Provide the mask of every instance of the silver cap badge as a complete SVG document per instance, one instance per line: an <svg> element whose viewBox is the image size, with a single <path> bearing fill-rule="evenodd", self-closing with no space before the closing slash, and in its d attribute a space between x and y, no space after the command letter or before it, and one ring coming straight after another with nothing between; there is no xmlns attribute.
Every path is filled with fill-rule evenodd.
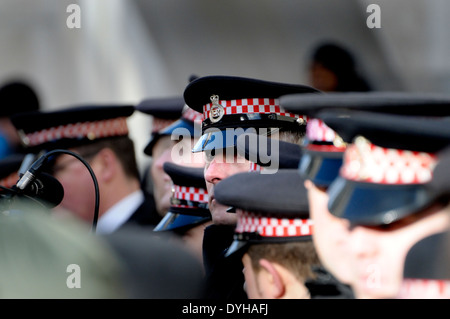
<svg viewBox="0 0 450 319"><path fill-rule="evenodd" d="M217 95L212 95L210 98L212 105L210 112L210 121L213 123L215 123L221 120L225 112L223 106L217 102L219 102L219 96Z"/></svg>

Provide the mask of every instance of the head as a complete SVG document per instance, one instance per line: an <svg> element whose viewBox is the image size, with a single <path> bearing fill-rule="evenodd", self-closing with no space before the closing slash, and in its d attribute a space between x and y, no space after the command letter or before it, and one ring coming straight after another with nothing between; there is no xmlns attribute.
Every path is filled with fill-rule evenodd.
<svg viewBox="0 0 450 319"><path fill-rule="evenodd" d="M313 241L320 259L325 268L329 271L340 281L347 284L351 283L354 274L348 259L345 257L349 255L349 235L348 220L339 218L331 214L328 209L328 195L325 188L317 186L310 180L306 180L304 185L307 190L311 218L314 222L314 230Z"/></svg>
<svg viewBox="0 0 450 319"><path fill-rule="evenodd" d="M136 163L133 142L129 137L127 119L135 112L132 105L82 105L54 111L42 112L31 112L18 114L12 118L13 122L21 136L22 142L30 153L46 152L58 149L71 150L86 158L93 170L99 183L100 193L100 214L126 196L139 189L139 175ZM92 220L94 209L94 184L87 168L77 158L65 154L60 156L53 157L50 161L51 169L64 188L64 199L60 206L65 207L83 219Z"/></svg>
<svg viewBox="0 0 450 319"><path fill-rule="evenodd" d="M397 298L400 299L448 299L450 295L450 289L449 258L450 252L448 248L449 242L449 228L443 232L436 233L421 240L415 244L408 252L405 260L402 287ZM449 208L447 205L447 212L450 213Z"/></svg>
<svg viewBox="0 0 450 319"><path fill-rule="evenodd" d="M436 233L417 242L408 252L405 261L402 288L398 297L402 299L448 299L450 293L449 289L450 277L449 268L450 254L450 250L448 249L450 233L448 227L445 231ZM450 164L450 150L448 147L438 153L438 162L433 171L433 178L426 186L437 202L441 203L447 215L450 214L450 193L449 172L448 168Z"/></svg>
<svg viewBox="0 0 450 319"><path fill-rule="evenodd" d="M450 131L441 120L418 117L355 111L342 113L329 112L322 118L326 124L342 135L352 136L352 142L346 147L339 175L328 188L328 209L334 215L348 220L348 258L355 276L351 285L357 298L396 298L401 285L405 257L412 245L424 237L443 230L449 226L449 215L443 212L443 205L435 201L426 186L433 179L433 170L437 162L436 153L450 142Z"/></svg>
<svg viewBox="0 0 450 319"><path fill-rule="evenodd" d="M420 135L427 136L428 132L413 132L425 126L423 118L406 125L410 128L395 130L402 125L403 121L396 121L392 118L383 116L380 119L377 113L430 116L437 118L448 114L449 97L441 94L433 94L394 92L372 92L356 93L341 92L322 95L307 95L297 94L281 97L281 105L289 111L308 115L307 139L299 169L301 174L308 180L304 183L307 189L310 202L311 217L315 223L314 241L320 257L325 266L340 280L346 283L351 283L353 272L349 256L349 221L341 216L332 215L328 206L329 198L328 187L339 175L346 146L350 144L357 133L365 131L382 144L387 142L396 143L396 148L410 140L413 145L407 146L413 151L420 143L433 145ZM384 195L376 198L372 203L386 202L398 189L391 192L386 191ZM350 115L359 110L369 112L366 116L352 120ZM354 203L355 207L366 207L364 202ZM361 214L375 205L371 204L360 212ZM361 153L368 154L367 150L363 148ZM328 115L323 118L320 114L325 114L329 111ZM437 135L431 140L440 140ZM378 162L369 159L368 163ZM371 198L367 196L366 202ZM375 171L378 167L372 167Z"/></svg>
<svg viewBox="0 0 450 319"><path fill-rule="evenodd" d="M240 173L230 177L218 184L217 189L217 200L221 203L232 206L236 209L237 222L234 237L234 241L227 252L227 258L242 258L246 283L247 294L251 298L309 298L308 290L305 286L305 281L314 277L312 267L319 266L319 261L311 238L313 233L313 225L309 217L308 203L302 180L295 169L281 169L277 172L272 174L262 174L255 172Z"/></svg>
<svg viewBox="0 0 450 319"><path fill-rule="evenodd" d="M306 179L304 184L307 191L311 218L314 222L315 228L313 240L320 258L324 266L340 281L344 283L351 283L353 273L347 259L343 257L348 255L348 238L347 221L331 214L328 209L328 198L327 189L330 184L338 175L342 162L342 155L345 149L345 143L339 143L340 139L338 135L317 118L311 118L308 123L307 132L307 137L308 143L304 146L303 155L299 166L299 173Z"/></svg>
<svg viewBox="0 0 450 319"><path fill-rule="evenodd" d="M205 153L205 168L204 175L209 196L209 208L211 212L213 222L216 224L220 224L235 225L237 220L236 214L227 212L229 206L224 205L216 201L214 191L216 185L223 180L235 174L250 171L251 163L243 157L237 154L233 148L226 149L216 150L203 152Z"/></svg>
<svg viewBox="0 0 450 319"><path fill-rule="evenodd" d="M442 206L437 204L426 209L421 212L409 216L388 225L374 226L370 227L359 225L349 226L349 249L355 275L355 279L351 285L357 298L372 299L380 298L384 299L396 298L400 292L403 278L404 263L408 252L414 244L426 237L445 230L450 226L450 215L444 210Z"/></svg>
<svg viewBox="0 0 450 319"><path fill-rule="evenodd" d="M353 273L348 260L344 256L348 256L348 238L347 221L331 214L328 209L328 199L327 188L338 175L346 145L339 136L322 121L314 116L314 108L307 110L299 110L295 112L305 112L309 117L306 132L306 136L301 158L298 167L299 173L305 180L304 185L307 191L311 219L314 221L314 232L313 241L320 259L324 267L329 271L340 281L344 283L351 283ZM313 96L304 97L297 95L295 100L288 96L282 98L282 102L289 107L301 107L306 108L310 105L315 107L327 97Z"/></svg>
<svg viewBox="0 0 450 319"><path fill-rule="evenodd" d="M98 181L101 201L100 202L99 217L110 207L127 195L139 189L139 175L135 157L133 141L128 137L120 137L116 138L103 139L93 143L72 148L70 150L78 154L89 163ZM89 172L82 162L74 157L67 154L62 154L57 157L52 164L51 171L54 177L60 181L63 186L65 194L60 206L77 215L81 219L89 222L93 220L93 214L95 206L95 191L93 181Z"/></svg>
<svg viewBox="0 0 450 319"><path fill-rule="evenodd" d="M155 232L164 232L172 234L176 238L181 239L188 249L192 250L201 262L203 260L202 253L203 232L205 227L211 224L211 215L208 206L208 195L203 174L203 168L180 165L170 162L166 162L163 166L164 172L168 175L171 180L170 205L168 212L154 229Z"/></svg>
<svg viewBox="0 0 450 319"><path fill-rule="evenodd" d="M243 256L242 261L244 266L245 286L249 299L310 299L309 291L305 285L305 281L315 277L311 267L319 263L313 243L309 240L304 242L294 242L274 244L259 244L251 245Z"/></svg>
<svg viewBox="0 0 450 319"><path fill-rule="evenodd" d="M152 159L149 173L151 178L152 184L153 195L158 213L162 216L165 216L170 207L171 183L171 178L163 171L163 163L171 161L171 150L175 145L175 141L172 141L169 135L158 137L158 141L154 145L152 151Z"/></svg>
<svg viewBox="0 0 450 319"><path fill-rule="evenodd" d="M157 211L161 217L165 215L170 205L167 191L170 180L162 169L162 163L170 159L168 154L164 152L171 149L175 145L175 141L171 141L170 134L163 134L162 131L167 127L171 125L181 117L184 104L183 98L179 96L174 97L152 98L145 99L136 105L136 110L149 116L151 120L151 132L149 140L143 151L147 155L151 157L150 168L147 174L143 179L145 182L144 188L148 191L153 194Z"/></svg>
<svg viewBox="0 0 450 319"><path fill-rule="evenodd" d="M222 76L209 76L194 80L185 88L184 97L187 105L198 112L203 113L202 135L193 150L195 152L204 152L206 160L205 171L205 178L210 196L210 208L214 224L228 224L232 225L236 223L236 215L225 212L229 207L216 203L214 191L215 187L223 180L237 173L246 172L250 170L252 164L236 152L236 141L240 135L247 134L250 130L254 133L275 131L283 138L289 140L295 140L304 133L306 121L303 117L294 115L286 112L278 105L278 99L282 94L295 93L318 92L317 90L305 86L271 82L246 78Z"/></svg>
<svg viewBox="0 0 450 319"><path fill-rule="evenodd" d="M153 191L158 213L164 217L170 207L171 185L171 180L164 170L164 163L171 163L192 167L204 167L205 163L202 153L191 153L193 148L198 139L201 120L201 114L194 111L186 107L181 118L170 125L161 130L157 139L153 139L145 149L146 154L152 156L152 160L150 168L150 173L153 184Z"/></svg>

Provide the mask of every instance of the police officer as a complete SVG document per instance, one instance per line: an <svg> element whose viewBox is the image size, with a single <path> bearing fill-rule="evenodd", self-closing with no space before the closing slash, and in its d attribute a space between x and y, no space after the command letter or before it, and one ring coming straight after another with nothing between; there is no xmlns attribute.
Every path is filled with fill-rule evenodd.
<svg viewBox="0 0 450 319"><path fill-rule="evenodd" d="M71 154L59 153L50 156L42 169L49 169L53 175L64 186L64 197L60 205L89 224L99 233L108 233L116 231L125 224L131 223L143 226L155 226L159 220L158 215L153 211L154 203L152 197L146 197L141 188L140 179L135 157L134 144L128 134L127 118L134 113L134 107L130 105L81 105L55 111L22 113L12 118L13 122L29 152L36 154L43 150L47 151L62 149L74 152L88 163L99 185L97 191L94 178L83 162Z"/></svg>
<svg viewBox="0 0 450 319"><path fill-rule="evenodd" d="M306 119L287 112L280 107L278 99L281 95L293 93L319 92L307 86L273 82L249 78L229 76L206 76L197 79L188 84L184 92L184 98L187 105L198 112L203 113L202 135L193 149L194 152L204 152L206 156L205 178L209 196L209 206L214 224L206 228L203 243L204 259L208 288L207 296L220 299L235 298L246 298L246 294L242 290L243 279L241 263L233 263L224 259L224 253L232 242L236 218L235 214L227 212L228 206L220 205L215 199L214 188L222 180L236 173L249 171L252 166L250 162L236 154L235 147L238 137L250 133L265 134L298 143L303 137L305 130Z"/></svg>
<svg viewBox="0 0 450 319"><path fill-rule="evenodd" d="M405 299L446 299L450 298L450 275L449 271L450 253L449 247L450 239L450 229L445 230L431 235L422 239L413 245L406 255L403 273L403 282L398 298ZM433 176L430 182L425 185L434 202L441 202L447 214L450 214L450 185L449 181L450 153L450 149L446 148L445 150L438 153L438 162L433 171Z"/></svg>
<svg viewBox="0 0 450 319"><path fill-rule="evenodd" d="M202 167L193 167L182 165L178 165L171 162L166 162L163 166L165 171L170 177L172 181L172 186L171 205L168 212L154 230L156 232L167 231L181 237L184 243L194 252L201 262L203 262L202 249L203 235L205 227L211 224L211 215L208 205L208 196Z"/></svg>
<svg viewBox="0 0 450 319"><path fill-rule="evenodd" d="M241 259L244 265L245 285L247 294L250 299L307 299L314 297L315 291L308 290L308 282L316 277L314 270L320 263L311 239L313 232L313 224L309 217L308 202L303 182L295 169L281 169L275 174L260 174L256 172L239 173L223 180L215 189L216 200L225 205L233 206L236 210L237 223L234 233L234 240L226 254L227 258Z"/></svg>
<svg viewBox="0 0 450 319"><path fill-rule="evenodd" d="M347 144L352 140L345 140L318 117L319 111L333 109L363 110L380 113L412 115L443 116L448 114L449 96L444 94L392 92L353 92L349 93L330 93L318 95L308 94L294 94L281 97L280 104L289 111L308 116L308 123L302 159L299 168L300 174L306 179L305 183L310 201L311 218L315 221L315 234L313 238L320 257L326 268L339 280L344 283L351 283L354 273L346 263L350 260L341 258L347 254L348 225L345 219L338 218L330 213L327 207L328 199L327 188L337 177L342 164L342 158Z"/></svg>
<svg viewBox="0 0 450 319"><path fill-rule="evenodd" d="M450 217L441 203L435 203L424 185L431 180L434 168L438 160L435 154L450 144L450 130L445 120L441 117L408 116L359 111L327 110L317 115L346 141L352 141L345 151L342 165L338 176L327 190L329 196L328 209L335 216L349 220L348 258L352 261L349 266L357 273L351 284L357 298L395 298L399 292L402 278L404 259L409 248L420 239L448 228L450 224Z"/></svg>
<svg viewBox="0 0 450 319"><path fill-rule="evenodd" d="M164 216L169 206L169 201L170 179L162 170L162 166L159 165L160 170L154 171L155 162L159 160L166 150L171 149L175 142L170 139L170 134L161 134L161 131L179 119L182 113L182 110L185 104L181 96L161 98L151 98L145 99L136 105L136 110L151 117L152 121L152 126L150 137L143 151L147 155L152 158L148 166L144 170L142 180L143 189L153 196L160 219Z"/></svg>
<svg viewBox="0 0 450 319"><path fill-rule="evenodd" d="M310 200L310 193L308 189L309 217L314 224L314 230L312 238L316 251L320 258L321 262L320 266L313 267L317 279L309 282L308 287L310 291L314 290L315 299L321 294L321 298L338 298L349 299L354 298L352 291L348 285L343 284L334 277L324 265L330 266L322 261L328 262L328 259L324 259L322 254L323 246L330 247L329 251L336 255L336 260L342 261L340 252L335 246L337 242L324 236L329 236L337 238L337 228L332 229L333 224L329 222L320 224L320 219L313 219L311 207L317 207L316 202ZM302 149L301 145L280 141L276 144L269 138L264 139L260 138L258 143L248 143L244 140L237 141L237 152L246 158L255 160L260 169L259 170L265 174L272 174L281 170L287 170L292 171L292 169L298 170L300 164L307 151ZM301 178L302 185L300 192L305 191L303 184L307 183L304 176L301 174L295 178ZM278 185L280 183L274 183L265 186L271 189L274 187L285 187ZM328 240L321 240L320 237L325 238ZM323 226L327 223L327 229ZM299 175L297 171L295 175Z"/></svg>

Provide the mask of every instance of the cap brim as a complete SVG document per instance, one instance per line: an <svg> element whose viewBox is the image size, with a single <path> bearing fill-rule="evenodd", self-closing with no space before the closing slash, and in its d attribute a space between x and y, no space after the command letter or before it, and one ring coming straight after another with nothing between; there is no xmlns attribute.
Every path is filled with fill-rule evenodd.
<svg viewBox="0 0 450 319"><path fill-rule="evenodd" d="M249 243L248 241L244 241L238 240L235 239L230 246L227 251L225 255L225 257L227 257L234 256L232 257L242 256L246 251L249 245Z"/></svg>
<svg viewBox="0 0 450 319"><path fill-rule="evenodd" d="M149 156L152 156L152 151L154 146L161 136L162 135L157 132L153 133L152 134L149 141L145 147L144 149L144 153Z"/></svg>
<svg viewBox="0 0 450 319"><path fill-rule="evenodd" d="M423 184L407 185L393 185L379 184L351 181L338 176L328 189L329 200L328 204L328 208L331 213L338 217L348 219L352 224L368 226L378 226L392 223L417 212L427 207L432 200L431 196Z"/></svg>
<svg viewBox="0 0 450 319"><path fill-rule="evenodd" d="M209 129L202 135L194 146L191 152L199 152L212 150L223 149L233 147L237 145L238 138L244 138L244 136L248 136L250 134L256 134L256 128L247 128L245 129L227 129L223 130L215 129Z"/></svg>
<svg viewBox="0 0 450 319"><path fill-rule="evenodd" d="M305 149L299 164L299 170L300 174L303 178L311 180L314 184L318 186L327 187L338 177L340 168L342 165L343 152L316 152Z"/></svg>
<svg viewBox="0 0 450 319"><path fill-rule="evenodd" d="M252 134L254 135L249 135L249 139L241 138L238 139L236 147L238 154L244 157L248 160L261 166L270 168L274 167L279 168L298 168L299 163L302 155L302 148L300 145L280 140L276 138L272 138L268 136Z"/></svg>
<svg viewBox="0 0 450 319"><path fill-rule="evenodd" d="M174 230L182 228L186 228L187 229L191 228L208 221L211 220L211 217L197 216L180 214L176 214L168 212L153 230L154 231L165 231Z"/></svg>
<svg viewBox="0 0 450 319"><path fill-rule="evenodd" d="M259 237L259 235L255 233L250 234L254 239L248 239L240 240L235 238L234 240L226 252L225 257L231 257L229 256L237 257L241 256L247 251L249 246L253 245L285 243L289 242L310 241L312 240L312 236L310 235L290 237Z"/></svg>

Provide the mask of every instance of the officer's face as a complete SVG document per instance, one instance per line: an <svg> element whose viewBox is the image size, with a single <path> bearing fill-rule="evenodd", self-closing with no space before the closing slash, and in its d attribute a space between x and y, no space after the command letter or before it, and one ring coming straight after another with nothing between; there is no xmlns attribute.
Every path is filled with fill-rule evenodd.
<svg viewBox="0 0 450 319"><path fill-rule="evenodd" d="M191 150L196 141L190 138L184 138L181 142L171 140L171 136L162 136L154 145L152 152L151 179L152 177L154 196L158 212L162 217L166 214L170 207L170 200L172 193L172 182L169 176L164 172L163 165L166 162L171 162L182 165L197 167L203 167L205 164L201 153L192 153Z"/></svg>
<svg viewBox="0 0 450 319"><path fill-rule="evenodd" d="M313 241L320 259L326 268L341 282L349 284L352 280L353 272L348 258L350 253L348 243L349 233L347 220L335 217L329 211L327 206L328 202L328 195L324 189L320 189L309 180L305 180L305 186L308 192L308 196L310 216L314 223L314 232Z"/></svg>
<svg viewBox="0 0 450 319"><path fill-rule="evenodd" d="M170 207L171 187L172 183L170 177L163 171L163 163L171 161L170 152L171 148L175 145L175 141L171 140L170 136L161 136L155 144L152 150L152 162L150 172L153 185L153 193L158 213L162 216L165 215Z"/></svg>
<svg viewBox="0 0 450 319"><path fill-rule="evenodd" d="M88 222L92 223L94 215L95 205L95 191L92 178L85 166L77 159L69 155L64 154L58 157L53 168L53 175L62 185L64 189L64 197L60 205L81 219ZM95 173L96 166L94 157L89 163Z"/></svg>
<svg viewBox="0 0 450 319"><path fill-rule="evenodd" d="M236 213L228 213L227 210L230 206L224 206L216 201L214 195L214 187L222 180L232 175L242 172L248 172L250 169L251 163L242 157L234 154L233 150L225 149L227 150L220 150L215 152L205 151L205 177L209 200L209 206L214 224L223 224L234 225L237 221Z"/></svg>
<svg viewBox="0 0 450 319"><path fill-rule="evenodd" d="M412 246L420 240L432 234L443 231L448 228L450 217L447 212L443 211L436 212L436 207L433 207L424 212L410 216L389 225L381 227L371 227L355 226L350 229L349 243L351 255L350 257L356 275L355 280L351 285L357 298L396 298L400 291L402 280L405 259L408 252Z"/></svg>

